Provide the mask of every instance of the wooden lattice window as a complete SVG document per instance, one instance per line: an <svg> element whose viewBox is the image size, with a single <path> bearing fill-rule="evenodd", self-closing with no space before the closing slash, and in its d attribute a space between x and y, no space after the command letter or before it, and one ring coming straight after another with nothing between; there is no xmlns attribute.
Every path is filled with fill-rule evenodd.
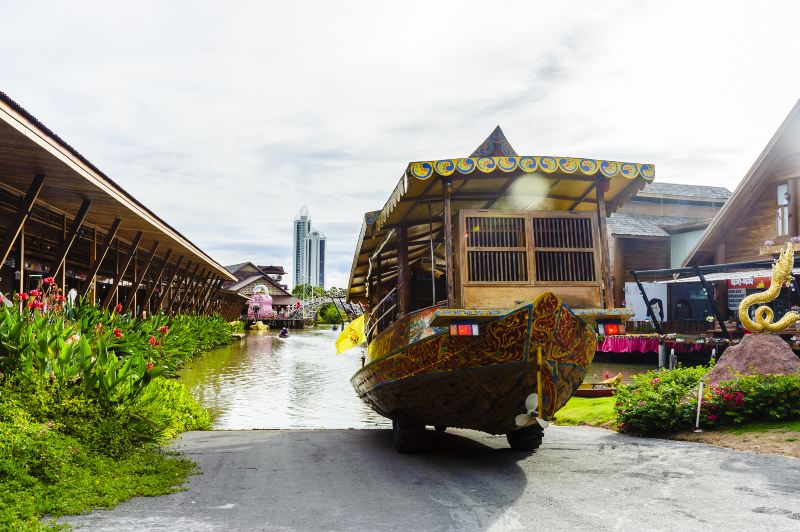
<svg viewBox="0 0 800 532"><path fill-rule="evenodd" d="M554 217L536 217L532 219L533 227L534 249L535 277L537 282L596 282L595 254L593 234L592 217Z"/></svg>
<svg viewBox="0 0 800 532"><path fill-rule="evenodd" d="M468 282L528 282L526 226L524 217L474 216L468 216L466 220L466 245Z"/></svg>

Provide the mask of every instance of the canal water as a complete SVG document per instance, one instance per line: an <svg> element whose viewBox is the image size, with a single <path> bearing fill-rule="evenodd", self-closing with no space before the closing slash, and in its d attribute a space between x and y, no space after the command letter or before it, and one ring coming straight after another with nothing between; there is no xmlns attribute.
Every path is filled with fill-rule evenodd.
<svg viewBox="0 0 800 532"><path fill-rule="evenodd" d="M327 327L295 331L288 339L277 338L277 331L248 332L245 339L210 351L195 359L181 371L180 379L203 405L215 413L215 429L357 428L382 428L391 426L390 421L376 414L357 398L349 380L361 364L361 348L355 348L336 356L334 344L339 332ZM650 365L630 363L596 362L589 370L586 380L602 380L606 371L612 376L621 371L624 376L650 369Z"/></svg>

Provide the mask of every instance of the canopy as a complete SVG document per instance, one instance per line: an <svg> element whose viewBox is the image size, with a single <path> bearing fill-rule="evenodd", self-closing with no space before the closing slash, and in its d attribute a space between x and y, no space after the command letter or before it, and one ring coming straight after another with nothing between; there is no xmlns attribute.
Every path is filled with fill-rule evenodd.
<svg viewBox="0 0 800 532"><path fill-rule="evenodd" d="M597 208L596 184L606 179L608 187L604 195L607 215L611 214L655 176L654 165L569 157L541 156L517 156L499 126L470 157L410 162L382 209L365 215L352 267L349 288L349 297L363 297L366 292L365 284L369 270L369 259L378 247L382 247L382 279L388 280L396 274L396 260L392 252L396 240L392 229L401 224L408 226L409 260L430 260L429 241L433 232L434 240L442 230L442 196L444 179L452 180L451 209L454 214L462 209L486 209L510 211L546 210L595 212ZM434 251L441 257L442 248Z"/></svg>

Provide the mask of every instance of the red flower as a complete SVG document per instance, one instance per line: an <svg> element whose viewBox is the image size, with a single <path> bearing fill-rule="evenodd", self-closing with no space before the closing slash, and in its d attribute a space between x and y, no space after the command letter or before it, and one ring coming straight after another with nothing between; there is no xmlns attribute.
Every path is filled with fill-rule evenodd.
<svg viewBox="0 0 800 532"><path fill-rule="evenodd" d="M657 377L653 379L650 382L651 385L656 385L660 383L661 381L661 379Z"/></svg>
<svg viewBox="0 0 800 532"><path fill-rule="evenodd" d="M716 416L717 415L711 414L707 416L707 419L712 422L717 420L719 418Z"/></svg>
<svg viewBox="0 0 800 532"><path fill-rule="evenodd" d="M121 313L122 311L122 306L121 304L117 304L114 309L115 312L117 313Z"/></svg>
<svg viewBox="0 0 800 532"><path fill-rule="evenodd" d="M0 302L1 304L4 300L4 295L3 297L2 293L0 293Z"/></svg>
<svg viewBox="0 0 800 532"><path fill-rule="evenodd" d="M167 334L169 330L169 328L166 324L159 329L159 332L163 335Z"/></svg>
<svg viewBox="0 0 800 532"><path fill-rule="evenodd" d="M28 295L27 293L23 292L18 294L18 298L23 301L27 300L29 296Z"/></svg>
<svg viewBox="0 0 800 532"><path fill-rule="evenodd" d="M152 371L154 367L154 363L150 362L149 361L146 365L146 369L148 372Z"/></svg>
<svg viewBox="0 0 800 532"><path fill-rule="evenodd" d="M35 289L34 289L30 291L30 296L32 296L35 298L41 296L41 292L39 290Z"/></svg>
<svg viewBox="0 0 800 532"><path fill-rule="evenodd" d="M150 336L148 340L148 343L153 346L158 345L158 342L154 336Z"/></svg>
<svg viewBox="0 0 800 532"><path fill-rule="evenodd" d="M730 393L726 393L723 397L723 398L725 401L729 401L733 400L733 395Z"/></svg>
<svg viewBox="0 0 800 532"><path fill-rule="evenodd" d="M55 281L53 277L47 277L43 279L43 284L47 285L51 285L54 284Z"/></svg>
<svg viewBox="0 0 800 532"><path fill-rule="evenodd" d="M124 336L120 328L115 328L113 331L114 336L118 338L122 338Z"/></svg>
<svg viewBox="0 0 800 532"><path fill-rule="evenodd" d="M27 305L29 309L34 309L32 308L36 307L36 303L34 300L30 300Z"/></svg>

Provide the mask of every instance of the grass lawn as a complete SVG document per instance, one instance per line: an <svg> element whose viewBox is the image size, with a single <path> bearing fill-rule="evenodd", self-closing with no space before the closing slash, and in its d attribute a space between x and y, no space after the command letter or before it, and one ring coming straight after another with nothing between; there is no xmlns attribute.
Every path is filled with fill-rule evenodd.
<svg viewBox="0 0 800 532"><path fill-rule="evenodd" d="M615 397L586 398L572 397L563 408L556 413L554 422L559 425L580 425L603 426L609 427L615 422L614 408Z"/></svg>
<svg viewBox="0 0 800 532"><path fill-rule="evenodd" d="M789 420L791 421L773 422L764 422L752 423L737 427L727 427L723 429L726 432L735 434L758 433L763 433L773 431L783 431L800 432L800 420Z"/></svg>

